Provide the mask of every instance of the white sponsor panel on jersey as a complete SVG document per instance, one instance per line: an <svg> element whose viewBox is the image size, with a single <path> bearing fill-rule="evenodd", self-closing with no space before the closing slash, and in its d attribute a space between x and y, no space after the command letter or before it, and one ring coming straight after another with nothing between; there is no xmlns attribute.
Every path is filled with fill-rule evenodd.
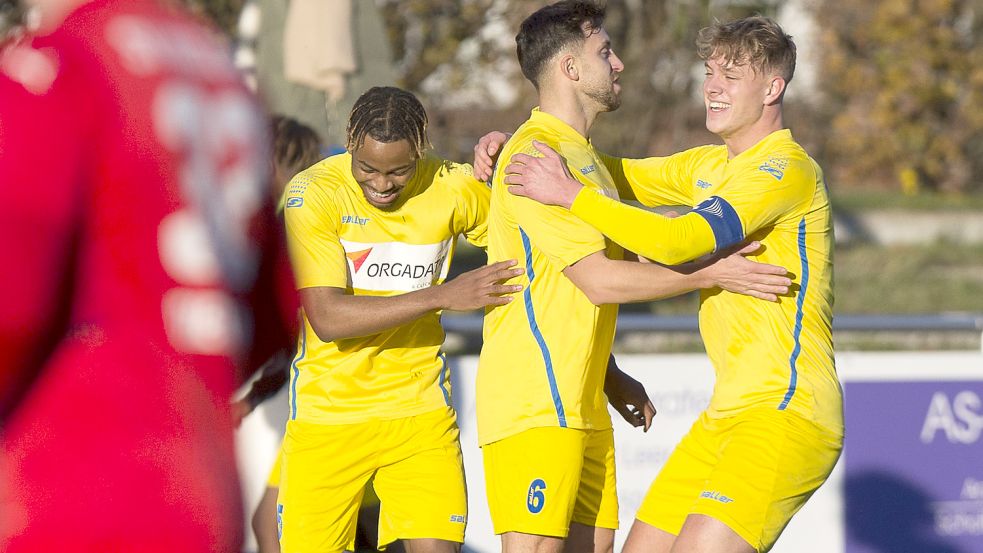
<svg viewBox="0 0 983 553"><path fill-rule="evenodd" d="M449 266L447 259L452 243L451 239L431 244L410 244L399 242L365 243L349 241L342 238L341 242L345 250L354 289L385 292L390 291L407 292L425 288L446 277Z"/></svg>

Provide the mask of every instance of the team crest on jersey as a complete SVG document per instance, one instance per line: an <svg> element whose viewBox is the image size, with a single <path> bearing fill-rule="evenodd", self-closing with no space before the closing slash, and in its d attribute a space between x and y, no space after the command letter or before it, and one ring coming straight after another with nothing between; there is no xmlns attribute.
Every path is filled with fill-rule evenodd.
<svg viewBox="0 0 983 553"><path fill-rule="evenodd" d="M759 167L759 170L770 174L780 181L784 177L784 172L788 165L788 159L783 157L772 157Z"/></svg>

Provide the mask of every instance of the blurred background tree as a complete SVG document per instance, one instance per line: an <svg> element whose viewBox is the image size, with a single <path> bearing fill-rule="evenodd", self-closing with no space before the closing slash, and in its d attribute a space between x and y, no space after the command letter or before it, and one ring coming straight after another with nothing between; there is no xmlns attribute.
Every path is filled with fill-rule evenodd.
<svg viewBox="0 0 983 553"><path fill-rule="evenodd" d="M983 38L983 0L874 0L860 3L847 0L816 1L813 12L820 30L815 48L822 53L820 82L824 108L830 122L826 137L827 166L836 181L859 186L889 187L911 195L924 191L959 193L983 190Z"/></svg>

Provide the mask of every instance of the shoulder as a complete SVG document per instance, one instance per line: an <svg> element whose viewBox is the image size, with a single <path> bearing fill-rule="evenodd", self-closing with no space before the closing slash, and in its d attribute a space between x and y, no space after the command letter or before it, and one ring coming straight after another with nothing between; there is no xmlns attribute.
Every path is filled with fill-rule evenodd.
<svg viewBox="0 0 983 553"><path fill-rule="evenodd" d="M299 207L302 203L310 201L331 202L335 201L350 190L348 182L353 180L350 167L350 155L346 153L329 157L298 173L290 180L286 190L286 207Z"/></svg>
<svg viewBox="0 0 983 553"><path fill-rule="evenodd" d="M803 148L797 143L790 139L779 143L775 147L763 152L754 161L749 169L753 171L765 173L780 181L790 181L811 184L816 180L818 167Z"/></svg>

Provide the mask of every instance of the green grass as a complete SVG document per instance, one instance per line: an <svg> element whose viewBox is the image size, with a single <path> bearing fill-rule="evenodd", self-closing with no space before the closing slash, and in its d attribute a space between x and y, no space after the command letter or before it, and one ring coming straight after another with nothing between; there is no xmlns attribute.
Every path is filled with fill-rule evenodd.
<svg viewBox="0 0 983 553"><path fill-rule="evenodd" d="M848 189L843 191L833 189L831 202L835 209L843 209L853 211L861 211L867 209L904 209L938 211L949 210L965 211L976 210L983 210L983 193L956 195L946 195L930 193L924 193L913 196L907 196L895 190L866 190Z"/></svg>
<svg viewBox="0 0 983 553"><path fill-rule="evenodd" d="M835 312L856 314L897 313L983 312L983 245L941 244L885 247L870 245L861 245L837 248L834 260Z"/></svg>
<svg viewBox="0 0 983 553"><path fill-rule="evenodd" d="M834 254L834 279L835 312L841 314L892 314L962 312L983 313L983 244L973 245L939 243L927 245L881 246L868 244L838 246ZM696 314L698 307L698 294L692 293L680 297L649 303L630 304L622 307L622 312L648 312L665 315ZM478 249L469 247L460 249L451 275L476 267L484 262L484 254Z"/></svg>

